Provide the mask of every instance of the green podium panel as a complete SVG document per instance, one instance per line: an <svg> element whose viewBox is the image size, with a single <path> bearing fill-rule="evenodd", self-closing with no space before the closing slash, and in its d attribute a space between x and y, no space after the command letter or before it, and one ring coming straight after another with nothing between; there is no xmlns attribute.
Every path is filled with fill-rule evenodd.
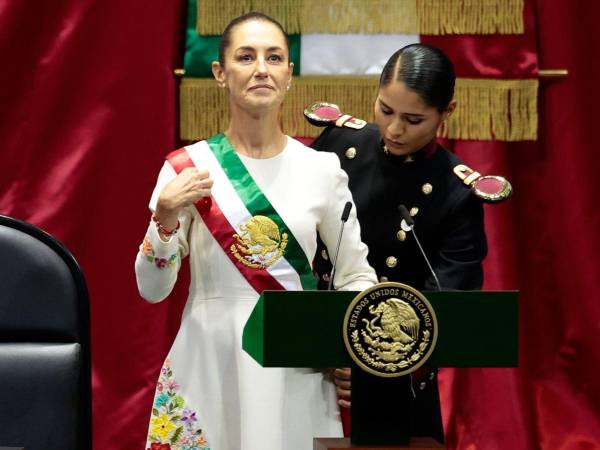
<svg viewBox="0 0 600 450"><path fill-rule="evenodd" d="M347 306L358 293L350 291L266 291L261 296L244 329L243 336L243 349L264 367L347 367L351 362L342 340L342 325ZM518 362L518 291L423 291L436 313L439 332L436 347L426 365L433 367L516 367Z"/></svg>
<svg viewBox="0 0 600 450"><path fill-rule="evenodd" d="M410 424L411 412L405 406L411 403L411 381L409 377L383 378L370 374L358 368L347 354L343 339L342 327L347 307L358 293L341 291L266 291L260 297L244 328L242 341L243 349L264 367L298 367L315 368L352 367L351 446L401 446L396 448L411 448ZM518 292L464 291L423 292L435 311L438 327L438 335L436 347L426 364L432 367L516 367L518 363Z"/></svg>

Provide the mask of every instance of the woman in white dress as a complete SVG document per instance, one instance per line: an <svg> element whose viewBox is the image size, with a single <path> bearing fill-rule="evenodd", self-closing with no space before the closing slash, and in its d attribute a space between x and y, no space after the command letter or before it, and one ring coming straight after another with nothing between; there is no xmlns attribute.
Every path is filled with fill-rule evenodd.
<svg viewBox="0 0 600 450"><path fill-rule="evenodd" d="M153 403L146 448L154 450L311 450L313 437L340 437L342 430L335 385L324 371L314 369L263 368L241 349L242 329L263 289L316 289L311 264L316 253L316 232L331 250L336 246L344 204L351 200L346 177L335 154L317 152L283 134L279 122L280 107L293 78L286 33L276 21L257 12L234 19L223 33L219 61L213 63L213 72L219 86L229 92L230 127L223 133L170 154L161 171L149 205L153 215L136 260L136 278L141 295L150 302L159 302L168 296L174 286L182 259L189 255L191 275L189 294L179 331L160 374ZM343 234L334 283L337 289L362 290L376 283L376 276L366 260L367 248L360 240L360 230L353 208Z"/></svg>

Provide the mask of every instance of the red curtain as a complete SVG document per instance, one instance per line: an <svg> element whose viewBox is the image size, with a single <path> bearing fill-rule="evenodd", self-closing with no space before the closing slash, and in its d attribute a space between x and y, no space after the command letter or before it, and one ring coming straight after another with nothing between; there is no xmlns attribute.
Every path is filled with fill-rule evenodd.
<svg viewBox="0 0 600 450"><path fill-rule="evenodd" d="M34 223L64 242L81 264L89 286L91 307L93 373L94 443L97 450L143 450L154 386L160 366L177 329L180 303L149 305L138 296L132 263L149 219L147 203L165 154L176 146L177 83L172 70L181 63L185 7L184 2L113 0L48 0L22 1L0 0L0 41L2 68L0 72L0 212Z"/></svg>
<svg viewBox="0 0 600 450"><path fill-rule="evenodd" d="M150 305L139 299L133 273L133 260L149 218L146 205L164 154L176 146L176 83L171 70L181 64L185 2L144 1L42 0L34 2L0 0L0 167L0 212L34 223L63 241L81 262L91 293L94 412L94 449L143 450L154 385L159 367L177 330L186 281L166 304ZM482 172L506 174L516 191L509 203L488 208L486 222L491 253L486 261L487 289L521 289L521 352L519 369L446 370L441 380L450 449L570 450L600 448L600 352L594 347L600 333L600 297L595 282L600 270L600 215L594 207L600 191L600 158L594 147L596 112L600 99L596 85L600 56L594 31L600 7L595 1L582 5L556 0L538 0L535 8L540 68L569 68L568 78L542 81L540 92L540 141L516 143L459 142L454 147L459 155Z"/></svg>
<svg viewBox="0 0 600 450"><path fill-rule="evenodd" d="M586 2L585 7L556 1L538 0L534 5L536 18L539 68L568 68L568 78L541 79L539 98L540 124L538 142L513 143L456 142L453 146L456 153L483 173L504 173L513 183L515 195L508 203L486 208L486 227L491 251L485 263L486 289L520 289L520 366L517 370L497 369L444 370L441 379L441 390L449 448L494 450L519 449L575 450L600 448L600 354L594 343L600 335L600 296L594 282L600 272L599 247L600 214L594 207L600 191L600 179L595 173L600 167L600 158L594 148L596 116L592 111L600 99L596 86L600 49L591 30L600 11L598 3Z"/></svg>

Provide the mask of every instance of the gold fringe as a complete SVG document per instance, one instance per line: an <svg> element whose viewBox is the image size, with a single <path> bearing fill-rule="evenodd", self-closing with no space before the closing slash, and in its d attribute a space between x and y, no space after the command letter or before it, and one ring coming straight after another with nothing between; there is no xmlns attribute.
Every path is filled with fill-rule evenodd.
<svg viewBox="0 0 600 450"><path fill-rule="evenodd" d="M458 78L456 85L457 108L442 131L443 136L453 139L516 141L537 139L537 79L510 80ZM302 76L294 78L292 88L288 94L282 109L282 126L285 133L292 136L317 136L322 129L310 125L304 118L302 112L305 107L315 101L328 101L338 104L343 112L369 121L373 121L373 106L377 90L378 77L366 76ZM229 111L226 95L213 79L195 78L183 78L180 88L180 132L182 140L195 140L207 138L227 128Z"/></svg>
<svg viewBox="0 0 600 450"><path fill-rule="evenodd" d="M417 0L249 0L198 0L197 17L197 30L199 35L220 35L231 19L250 11L259 11L277 19L289 34L312 33L417 33Z"/></svg>
<svg viewBox="0 0 600 450"><path fill-rule="evenodd" d="M457 101L457 107L454 113L450 116L445 132L443 136L452 139L464 139L510 141L536 140L538 123L537 104L538 79L525 79L511 80L458 78L456 82L455 97Z"/></svg>
<svg viewBox="0 0 600 450"><path fill-rule="evenodd" d="M231 19L250 11L260 11L277 19L289 34L314 33L416 33L429 35L450 34L522 34L524 29L523 18L524 0L197 0L197 30L200 35L220 35Z"/></svg>
<svg viewBox="0 0 600 450"><path fill-rule="evenodd" d="M524 10L524 0L417 0L419 22L418 26L420 34L427 35L466 34L524 34L523 14Z"/></svg>

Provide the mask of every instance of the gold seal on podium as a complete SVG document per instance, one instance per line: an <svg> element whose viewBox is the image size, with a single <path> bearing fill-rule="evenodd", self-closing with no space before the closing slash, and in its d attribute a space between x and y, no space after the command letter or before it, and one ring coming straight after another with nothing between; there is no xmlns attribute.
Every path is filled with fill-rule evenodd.
<svg viewBox="0 0 600 450"><path fill-rule="evenodd" d="M426 362L435 347L438 332L435 311L421 292L407 285L394 282L384 282L363 291L355 297L348 307L343 324L343 338L349 354L359 367L372 374L383 377L396 377L406 375L416 370Z"/></svg>

